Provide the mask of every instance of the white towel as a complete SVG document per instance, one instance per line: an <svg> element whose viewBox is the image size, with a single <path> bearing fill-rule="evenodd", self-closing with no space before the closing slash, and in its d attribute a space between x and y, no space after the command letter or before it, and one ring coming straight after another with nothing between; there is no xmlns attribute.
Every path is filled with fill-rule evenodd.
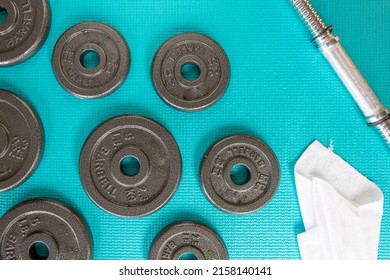
<svg viewBox="0 0 390 280"><path fill-rule="evenodd" d="M332 151L326 148L316 140L303 154L295 166L295 180L302 217L306 231L298 236L298 241L302 259L326 260L333 259L363 260L377 259L381 222L383 211L383 195L380 189L372 182L362 175Z"/></svg>

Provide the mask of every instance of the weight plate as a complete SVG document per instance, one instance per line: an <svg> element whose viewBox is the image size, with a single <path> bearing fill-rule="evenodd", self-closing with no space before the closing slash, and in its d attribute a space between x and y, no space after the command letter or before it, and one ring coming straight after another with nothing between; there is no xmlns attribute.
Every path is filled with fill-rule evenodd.
<svg viewBox="0 0 390 280"><path fill-rule="evenodd" d="M127 44L122 36L116 31L110 27L96 22L89 22L76 25L65 32L58 41L53 52L52 61L54 72L58 81L66 91L77 97L85 99L90 99L101 98L112 93L123 84L128 74L130 66L130 53ZM83 59L89 52L97 56L99 61L97 66L91 69L83 63Z"/></svg>
<svg viewBox="0 0 390 280"><path fill-rule="evenodd" d="M243 135L236 135L224 139L213 146L205 156L201 168L201 181L204 193L211 202L218 208L226 212L234 214L247 214L260 209L270 202L274 196L277 190L280 178L280 170L278 161L272 150L264 143L254 137ZM248 173L240 182L235 181L232 177L235 168L241 168Z"/></svg>
<svg viewBox="0 0 390 280"><path fill-rule="evenodd" d="M214 41L210 38L199 34L187 33L175 37L166 42L159 50L154 59L152 70L153 83L157 92L166 103L176 109L189 112L202 110L211 106L219 100L225 92L228 86L230 78L230 65L226 54L222 48ZM183 72L186 66L191 66L200 71L198 77L194 77L195 81L184 77Z"/></svg>
<svg viewBox="0 0 390 280"><path fill-rule="evenodd" d="M8 92L0 90L0 193L18 187L30 177L37 167L41 158L43 142L43 134L41 126L37 116L29 106L25 102L14 95Z"/></svg>
<svg viewBox="0 0 390 280"><path fill-rule="evenodd" d="M91 258L91 244L89 235L86 227L76 214L67 208L55 202L43 200L34 200L22 203L11 210L0 221L0 259L5 260L36 260L40 259L55 260L86 260ZM48 251L42 255L42 250L36 245L40 245Z"/></svg>
<svg viewBox="0 0 390 280"><path fill-rule="evenodd" d="M0 67L3 67L18 64L30 58L40 49L47 37L50 25L50 9L47 0L2 0L0 3L0 11L3 16L4 20L0 25Z"/></svg>
<svg viewBox="0 0 390 280"><path fill-rule="evenodd" d="M188 222L176 224L167 228L160 233L154 241L149 254L149 259L154 260L178 260L189 254L194 256L198 260L228 260L228 253L222 240L218 236L218 235L208 228L202 225L195 223Z"/></svg>
<svg viewBox="0 0 390 280"><path fill-rule="evenodd" d="M167 130L155 122L145 118L136 116L122 116L110 120L99 127L94 131L85 144L80 157L80 175L85 191L94 202L105 211L121 217L138 217L148 215L160 209L168 202L175 192L180 181L182 169L182 162L179 149L174 139ZM139 167L132 175L122 171L123 164L126 159L132 159L138 162Z"/></svg>

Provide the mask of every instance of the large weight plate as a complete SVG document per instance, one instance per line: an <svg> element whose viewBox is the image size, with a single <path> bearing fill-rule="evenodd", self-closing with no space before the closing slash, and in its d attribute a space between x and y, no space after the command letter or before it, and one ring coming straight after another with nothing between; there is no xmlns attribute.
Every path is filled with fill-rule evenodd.
<svg viewBox="0 0 390 280"><path fill-rule="evenodd" d="M6 214L0 221L0 259L5 260L35 260L39 259L56 260L86 260L91 258L91 243L89 234L83 222L69 209L55 202L44 200L34 200L20 204ZM47 249L47 255L40 255L38 244L44 244Z"/></svg>
<svg viewBox="0 0 390 280"><path fill-rule="evenodd" d="M37 167L41 158L43 142L43 132L37 116L34 112L23 100L8 92L0 90L0 192L6 191L18 187L30 177Z"/></svg>
<svg viewBox="0 0 390 280"><path fill-rule="evenodd" d="M122 116L110 120L95 130L85 143L80 159L80 175L85 191L94 202L105 211L121 217L138 217L148 215L158 210L168 202L175 192L180 181L182 169L182 162L180 152L174 139L166 129L155 122L145 118L136 116ZM139 170L133 174L125 174L121 168L124 159L131 157L139 162Z"/></svg>
<svg viewBox="0 0 390 280"><path fill-rule="evenodd" d="M226 54L219 44L210 38L199 34L187 33L175 37L166 42L159 50L154 58L152 70L153 83L157 92L164 101L169 105L179 110L190 112L202 110L211 106L219 100L225 92L228 86L230 78L230 65ZM183 67L190 65L196 66L199 70L199 76L194 80L188 80L183 75Z"/></svg>
<svg viewBox="0 0 390 280"><path fill-rule="evenodd" d="M280 170L278 161L272 150L263 142L253 137L245 135L236 135L223 139L212 147L205 156L202 164L200 173L203 190L208 199L218 208L226 212L234 214L247 214L259 210L271 201L277 190L280 178ZM232 177L232 170L237 167L244 167L247 171L249 176L241 183L236 183Z"/></svg>
<svg viewBox="0 0 390 280"><path fill-rule="evenodd" d="M154 260L178 260L189 253L198 260L228 260L228 253L222 240L210 229L200 224L189 222L176 224L165 229L157 236L152 245L150 250L149 259Z"/></svg>
<svg viewBox="0 0 390 280"><path fill-rule="evenodd" d="M92 99L101 98L112 93L123 84L128 74L130 66L130 52L124 39L117 31L106 25L95 22L86 22L74 26L65 32L58 41L55 47L52 58L52 65L57 79L66 91L77 97L84 99ZM83 64L83 57L90 52L95 53L99 58L99 63L95 68L90 69Z"/></svg>
<svg viewBox="0 0 390 280"><path fill-rule="evenodd" d="M47 0L0 0L0 12L5 16L5 20L0 26L0 67L14 65L22 62L28 59L36 53L42 46L48 34L50 25L50 9Z"/></svg>

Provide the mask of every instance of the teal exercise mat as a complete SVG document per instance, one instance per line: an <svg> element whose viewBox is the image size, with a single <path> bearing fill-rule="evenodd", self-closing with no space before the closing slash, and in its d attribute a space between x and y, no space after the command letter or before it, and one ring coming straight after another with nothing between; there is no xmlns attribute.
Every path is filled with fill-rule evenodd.
<svg viewBox="0 0 390 280"><path fill-rule="evenodd" d="M116 1L52 1L50 3L53 16L50 34L44 46L33 58L22 64L8 68L0 68L0 88L13 92L30 103L40 116L45 132L45 149L41 163L32 177L17 189L0 194L0 216L22 201L34 198L52 198L63 202L82 216L89 225L94 240L94 259L147 259L150 246L155 236L166 226L179 221L192 221L204 224L216 231L226 244L231 259L300 259L296 235L304 231L295 188L293 173L294 164L305 148L316 138L327 146L332 140L335 151L359 171L380 186L385 196L385 204L379 253L379 259L390 259L390 205L387 200L390 196L390 152L375 129L367 127L361 113L332 69L310 41L310 35L288 0L261 1L247 0L214 0L180 1L167 0L141 1L120 0ZM96 127L108 119L122 114L134 114L148 117L164 125L176 139L183 157L183 176L178 191L166 206L151 216L138 219L124 219L112 216L98 208L86 195L81 184L78 171L79 156L85 140ZM220 211L211 205L201 191L199 179L200 162L204 154L212 144L224 137L237 133L253 135L265 141L279 158L281 169L281 182L275 198L262 210L248 216L233 216ZM223 47L229 58L232 70L230 85L224 97L208 110L195 113L183 113L168 106L157 96L151 81L151 66L155 53L164 42L173 36L185 32L195 32L210 36ZM70 95L57 83L51 67L51 55L57 39L71 26L84 21L98 21L112 26L124 36L131 50L132 60L130 73L124 85L111 95L99 100L80 100ZM373 1L369 0L313 0L312 3L328 24L333 24L345 48L384 104L390 108L390 2L386 0Z"/></svg>

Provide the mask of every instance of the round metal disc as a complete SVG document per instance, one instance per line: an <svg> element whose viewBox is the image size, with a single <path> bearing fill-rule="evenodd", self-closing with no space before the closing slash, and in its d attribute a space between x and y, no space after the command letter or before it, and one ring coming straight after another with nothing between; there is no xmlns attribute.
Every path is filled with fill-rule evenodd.
<svg viewBox="0 0 390 280"><path fill-rule="evenodd" d="M166 129L155 122L145 118L136 116L122 116L110 120L99 127L94 131L85 144L80 157L80 174L82 183L86 192L95 203L104 210L114 215L122 217L138 217L148 215L160 209L168 202L175 192L180 182L182 170L182 162L179 149L174 139ZM127 174L120 169L124 159L130 157L137 160L139 164L139 170L133 174Z"/></svg>
<svg viewBox="0 0 390 280"><path fill-rule="evenodd" d="M76 25L65 32L58 41L53 52L52 61L54 72L58 81L66 91L77 97L85 99L90 99L101 98L112 93L123 84L128 74L130 66L130 54L128 46L124 39L117 31L106 25L95 22L89 22ZM95 68L91 69L85 67L82 61L83 56L91 51L99 57L99 63Z"/></svg>
<svg viewBox="0 0 390 280"><path fill-rule="evenodd" d="M205 156L201 168L201 181L204 193L211 202L218 208L226 212L234 214L247 214L259 210L270 202L274 196L277 190L280 178L280 170L278 161L272 150L264 143L254 137L243 135L236 135L224 139L213 146ZM232 170L237 167L242 167L246 169L249 175L243 182L236 182L232 177Z"/></svg>
<svg viewBox="0 0 390 280"><path fill-rule="evenodd" d="M0 24L0 67L14 65L22 62L33 56L42 46L48 34L50 25L50 9L47 0L2 0L0 3L0 11L6 16L4 22Z"/></svg>
<svg viewBox="0 0 390 280"><path fill-rule="evenodd" d="M159 50L154 59L152 70L153 83L157 92L164 101L169 105L179 110L190 112L202 110L211 106L219 100L225 92L228 86L230 78L230 65L226 54L222 48L214 41L210 38L199 34L187 33L175 37L166 42ZM193 80L186 79L183 75L183 67L188 65L195 66L199 71L199 76Z"/></svg>
<svg viewBox="0 0 390 280"><path fill-rule="evenodd" d="M90 237L85 225L72 211L65 207L54 202L43 200L34 200L20 204L6 214L0 221L0 259L5 260L34 260L38 259L57 260L86 260L91 258L91 244ZM44 244L48 250L48 256L40 256L34 247L38 244Z"/></svg>
<svg viewBox="0 0 390 280"><path fill-rule="evenodd" d="M178 260L187 254L190 254L198 260L228 260L228 254L225 246L222 240L218 236L218 235L208 228L200 224L189 222L176 224L165 229L156 237L150 250L149 259L152 260Z"/></svg>
<svg viewBox="0 0 390 280"><path fill-rule="evenodd" d="M18 187L30 177L37 167L41 158L43 142L43 134L41 126L37 116L29 106L23 101L14 95L8 92L0 90L0 192L6 191Z"/></svg>

